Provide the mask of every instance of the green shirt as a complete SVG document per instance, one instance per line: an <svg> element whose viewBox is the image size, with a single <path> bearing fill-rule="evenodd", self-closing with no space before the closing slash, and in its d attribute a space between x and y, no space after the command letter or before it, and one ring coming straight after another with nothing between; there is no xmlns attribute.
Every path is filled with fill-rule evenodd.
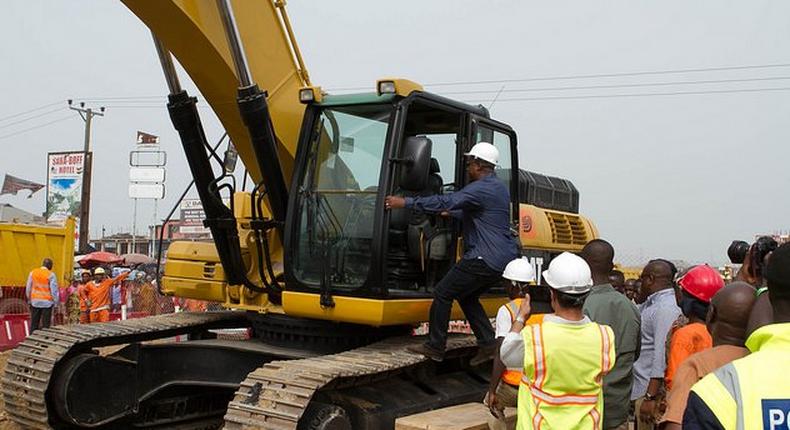
<svg viewBox="0 0 790 430"><path fill-rule="evenodd" d="M609 284L601 284L593 287L584 304L583 311L594 322L607 325L612 328L615 338L616 361L614 367L610 373L604 377L604 428L608 429L618 426L627 421L633 380L633 365L639 355L640 345L640 331L641 321L639 312L634 304L624 295L618 292Z"/></svg>

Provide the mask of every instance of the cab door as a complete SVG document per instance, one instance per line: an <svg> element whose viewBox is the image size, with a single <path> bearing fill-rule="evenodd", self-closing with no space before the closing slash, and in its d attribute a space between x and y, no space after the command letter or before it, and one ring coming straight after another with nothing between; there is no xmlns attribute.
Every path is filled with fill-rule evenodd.
<svg viewBox="0 0 790 430"><path fill-rule="evenodd" d="M486 118L475 115L471 115L468 132L468 146L464 152L468 151L475 144L481 142L491 143L499 150L499 162L495 169L495 174L509 188L511 203L510 210L511 226L516 232L518 228L519 194L517 139L515 131L505 124ZM469 177L464 177L464 185L469 182Z"/></svg>

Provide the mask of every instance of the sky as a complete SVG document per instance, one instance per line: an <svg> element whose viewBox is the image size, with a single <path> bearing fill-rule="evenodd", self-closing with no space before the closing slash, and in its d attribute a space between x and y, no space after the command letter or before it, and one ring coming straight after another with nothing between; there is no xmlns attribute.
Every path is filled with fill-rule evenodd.
<svg viewBox="0 0 790 430"><path fill-rule="evenodd" d="M344 88L373 87L377 78L396 75L426 84L426 89L456 99L490 106L492 117L511 125L519 135L520 167L573 180L581 195L581 210L615 246L619 261L629 264L656 257L721 263L732 239L752 240L755 234L790 230L789 168L790 112L790 1L535 1L403 0L399 2L291 0L287 7L313 83L338 93ZM164 96L167 92L148 29L118 1L87 0L72 2L15 0L0 5L0 95L0 172L44 183L46 179L46 152L82 149L83 119L66 107L65 99L86 100L90 106L107 106L106 116L95 119L93 133L94 167L91 236L130 230L133 202L127 197L128 152L132 150L137 129L159 135L168 154L166 198L157 205L160 218L170 209L191 178L162 100L129 102L118 97ZM34 212L44 212L44 191L32 196L0 196L0 201ZM219 140L223 131L209 109L201 109L209 141ZM138 225L149 225L154 219L152 202L138 204ZM52 103L56 104L25 115L2 119ZM194 93L184 72L180 75L184 85Z"/></svg>

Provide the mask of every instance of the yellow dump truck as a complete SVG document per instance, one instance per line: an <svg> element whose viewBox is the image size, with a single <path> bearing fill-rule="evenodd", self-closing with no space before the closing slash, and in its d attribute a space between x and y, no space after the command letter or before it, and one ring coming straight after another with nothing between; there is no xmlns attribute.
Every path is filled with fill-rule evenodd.
<svg viewBox="0 0 790 430"><path fill-rule="evenodd" d="M54 264L53 269L60 285L64 285L71 280L74 257L74 242L75 222L73 218L69 218L63 226L5 223L0 223L0 286L2 286L2 296L0 300L0 315L7 314L27 313L27 306L24 299L24 289L28 274L34 267L39 267L43 259L48 257L52 259Z"/></svg>

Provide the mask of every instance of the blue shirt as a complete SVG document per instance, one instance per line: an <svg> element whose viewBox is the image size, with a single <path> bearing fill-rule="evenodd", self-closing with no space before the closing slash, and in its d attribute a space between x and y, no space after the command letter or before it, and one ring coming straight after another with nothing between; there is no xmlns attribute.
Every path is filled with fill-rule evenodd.
<svg viewBox="0 0 790 430"><path fill-rule="evenodd" d="M634 382L631 395L631 400L637 399L645 395L651 377L664 379L666 366L666 340L668 333L676 319L681 315L681 310L677 305L674 290L669 288L651 294L641 306L641 351L638 359L634 364Z"/></svg>
<svg viewBox="0 0 790 430"><path fill-rule="evenodd" d="M462 219L463 236L465 248L464 259L474 259L481 258L491 269L502 272L505 266L518 256L518 246L510 229L510 196L505 184L498 179L495 174L491 174L470 183L457 192L447 194L422 197L406 197L406 207L433 213L448 211L453 217Z"/></svg>

